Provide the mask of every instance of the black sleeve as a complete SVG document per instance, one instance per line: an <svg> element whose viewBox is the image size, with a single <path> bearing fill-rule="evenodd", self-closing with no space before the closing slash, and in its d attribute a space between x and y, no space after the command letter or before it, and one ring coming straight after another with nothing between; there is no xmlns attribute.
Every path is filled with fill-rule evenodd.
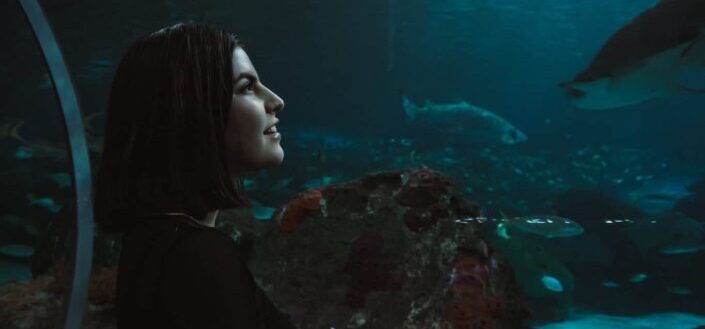
<svg viewBox="0 0 705 329"><path fill-rule="evenodd" d="M253 329L257 328L278 329L296 329L285 316L279 312L255 283L247 267L241 250L226 236L213 231L204 231L174 246L166 260L164 279L162 287L162 300L166 315L171 318L171 322L180 328L225 329Z"/></svg>

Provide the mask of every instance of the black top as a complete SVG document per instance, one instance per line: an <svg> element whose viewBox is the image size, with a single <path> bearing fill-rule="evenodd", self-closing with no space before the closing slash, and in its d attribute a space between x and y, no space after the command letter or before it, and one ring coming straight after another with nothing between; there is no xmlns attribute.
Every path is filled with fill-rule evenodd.
<svg viewBox="0 0 705 329"><path fill-rule="evenodd" d="M175 216L164 216L143 221L130 228L123 236L117 284L117 327L121 329L148 328L196 328L201 329L220 328L265 329L296 329L281 312L277 310L254 281L247 267L242 249L226 234L216 229L198 224L185 217Z"/></svg>

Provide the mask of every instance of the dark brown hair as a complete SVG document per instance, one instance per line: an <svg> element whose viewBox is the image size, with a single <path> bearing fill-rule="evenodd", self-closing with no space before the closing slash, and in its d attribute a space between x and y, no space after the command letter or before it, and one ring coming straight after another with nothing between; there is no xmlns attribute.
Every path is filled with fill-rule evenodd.
<svg viewBox="0 0 705 329"><path fill-rule="evenodd" d="M233 77L232 52L241 44L235 35L212 26L192 23L179 23L138 38L129 48L120 62L114 77L107 107L107 119L103 152L93 190L95 219L101 229L107 232L122 232L144 214L159 212L183 212L202 220L209 211L247 205L241 179L232 179L228 169L224 140L226 124L232 101Z"/></svg>

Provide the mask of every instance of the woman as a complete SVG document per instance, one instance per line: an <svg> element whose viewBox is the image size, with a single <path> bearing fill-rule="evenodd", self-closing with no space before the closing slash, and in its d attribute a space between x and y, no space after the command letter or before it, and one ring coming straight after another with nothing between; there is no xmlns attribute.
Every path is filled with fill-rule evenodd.
<svg viewBox="0 0 705 329"><path fill-rule="evenodd" d="M256 285L246 265L244 252L229 236L214 228L219 209L247 206L242 187L241 174L281 164L284 154L280 144L281 135L276 132L277 114L284 106L283 100L264 86L250 60L234 35L210 26L190 23L170 26L140 38L129 47L116 72L109 98L105 144L94 191L95 219L105 232L124 232L119 266L117 296L118 328L294 328Z"/></svg>

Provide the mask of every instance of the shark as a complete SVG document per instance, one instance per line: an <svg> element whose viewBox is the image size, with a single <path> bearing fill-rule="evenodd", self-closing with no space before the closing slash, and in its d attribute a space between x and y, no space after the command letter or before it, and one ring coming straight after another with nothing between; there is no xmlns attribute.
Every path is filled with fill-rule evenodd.
<svg viewBox="0 0 705 329"><path fill-rule="evenodd" d="M639 15L612 35L601 48L588 67L574 77L572 81L559 83L575 107L586 110L606 110L634 105L657 98L674 95L698 95L705 94L705 89L687 85L683 78L690 72L705 69L705 0L662 0L654 6Z"/></svg>
<svg viewBox="0 0 705 329"><path fill-rule="evenodd" d="M485 140L496 141L502 144L518 144L528 140L527 135L508 121L491 111L475 106L464 101L448 104L437 104L427 100L420 106L414 103L406 96L402 96L402 103L408 122L416 122L450 134L480 137Z"/></svg>

